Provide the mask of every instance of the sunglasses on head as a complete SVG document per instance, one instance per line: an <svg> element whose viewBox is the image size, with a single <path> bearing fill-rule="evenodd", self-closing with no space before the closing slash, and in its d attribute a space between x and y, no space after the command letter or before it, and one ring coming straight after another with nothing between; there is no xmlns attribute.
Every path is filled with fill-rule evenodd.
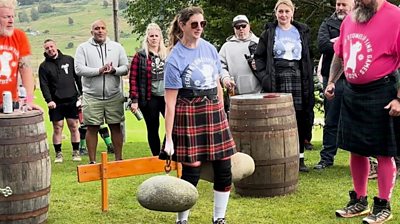
<svg viewBox="0 0 400 224"><path fill-rule="evenodd" d="M199 22L194 22L190 23L191 28L194 29L198 28L200 24L201 29L202 28L204 28L206 26L207 22L208 21L201 21Z"/></svg>
<svg viewBox="0 0 400 224"><path fill-rule="evenodd" d="M235 29L239 30L240 28L245 29L247 26L247 24L239 24L234 26L235 28Z"/></svg>

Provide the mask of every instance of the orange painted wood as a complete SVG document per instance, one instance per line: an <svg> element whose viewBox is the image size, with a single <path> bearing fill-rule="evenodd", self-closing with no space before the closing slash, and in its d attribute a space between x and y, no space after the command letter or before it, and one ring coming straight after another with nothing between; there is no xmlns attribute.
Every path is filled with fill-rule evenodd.
<svg viewBox="0 0 400 224"><path fill-rule="evenodd" d="M102 197L101 195L102 201L102 210L103 212L108 211L108 179L106 178L108 169L108 161L107 154L106 152L102 152L101 157L102 158L101 161L102 161L101 166L101 179Z"/></svg>
<svg viewBox="0 0 400 224"><path fill-rule="evenodd" d="M129 159L118 161L112 161L107 163L106 172L104 172L104 178L109 179L131 176L147 174L154 173L164 172L165 161L160 159L156 156L152 157L148 157L133 159ZM89 164L87 165L80 165L77 167L78 175L78 182L82 183L92 181L101 180L101 164ZM172 161L171 166L172 170L178 170L178 175L176 176L181 176L181 167L179 163L173 162ZM107 155L104 151L105 155Z"/></svg>

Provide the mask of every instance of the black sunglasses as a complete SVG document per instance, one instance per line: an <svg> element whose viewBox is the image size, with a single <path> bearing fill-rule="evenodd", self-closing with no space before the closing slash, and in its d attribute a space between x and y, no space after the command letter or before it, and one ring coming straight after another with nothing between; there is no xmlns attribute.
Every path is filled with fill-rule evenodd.
<svg viewBox="0 0 400 224"><path fill-rule="evenodd" d="M238 24L240 25L236 25L234 26L236 30L240 30L240 28L245 29L247 26L247 24Z"/></svg>
<svg viewBox="0 0 400 224"><path fill-rule="evenodd" d="M203 28L207 25L207 21L202 21L198 22L193 22L190 24L192 29L194 29L198 28L198 27L200 23L200 27Z"/></svg>

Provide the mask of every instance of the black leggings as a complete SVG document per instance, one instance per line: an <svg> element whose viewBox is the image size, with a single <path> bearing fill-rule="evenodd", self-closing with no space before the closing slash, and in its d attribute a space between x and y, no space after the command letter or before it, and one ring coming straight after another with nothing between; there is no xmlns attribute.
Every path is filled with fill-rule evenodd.
<svg viewBox="0 0 400 224"><path fill-rule="evenodd" d="M160 142L159 129L160 123L159 124L160 114L164 117L165 111L165 104L164 97L162 96L152 96L150 100L146 101L146 105L145 106L141 106L140 109L142 111L144 119L146 124L147 132L147 137L149 146L151 150L153 156L158 156L160 153L161 144Z"/></svg>

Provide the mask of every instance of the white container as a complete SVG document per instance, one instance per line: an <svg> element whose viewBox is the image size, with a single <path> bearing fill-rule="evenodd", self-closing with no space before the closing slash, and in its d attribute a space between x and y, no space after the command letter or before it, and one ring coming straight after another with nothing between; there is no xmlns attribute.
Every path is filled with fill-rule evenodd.
<svg viewBox="0 0 400 224"><path fill-rule="evenodd" d="M13 108L12 95L10 91L4 91L2 95L3 99L3 113L11 113L13 112Z"/></svg>
<svg viewBox="0 0 400 224"><path fill-rule="evenodd" d="M26 95L27 97L26 89L21 85L20 84L18 91L19 89L19 111L22 112L26 112L27 109L26 104Z"/></svg>

